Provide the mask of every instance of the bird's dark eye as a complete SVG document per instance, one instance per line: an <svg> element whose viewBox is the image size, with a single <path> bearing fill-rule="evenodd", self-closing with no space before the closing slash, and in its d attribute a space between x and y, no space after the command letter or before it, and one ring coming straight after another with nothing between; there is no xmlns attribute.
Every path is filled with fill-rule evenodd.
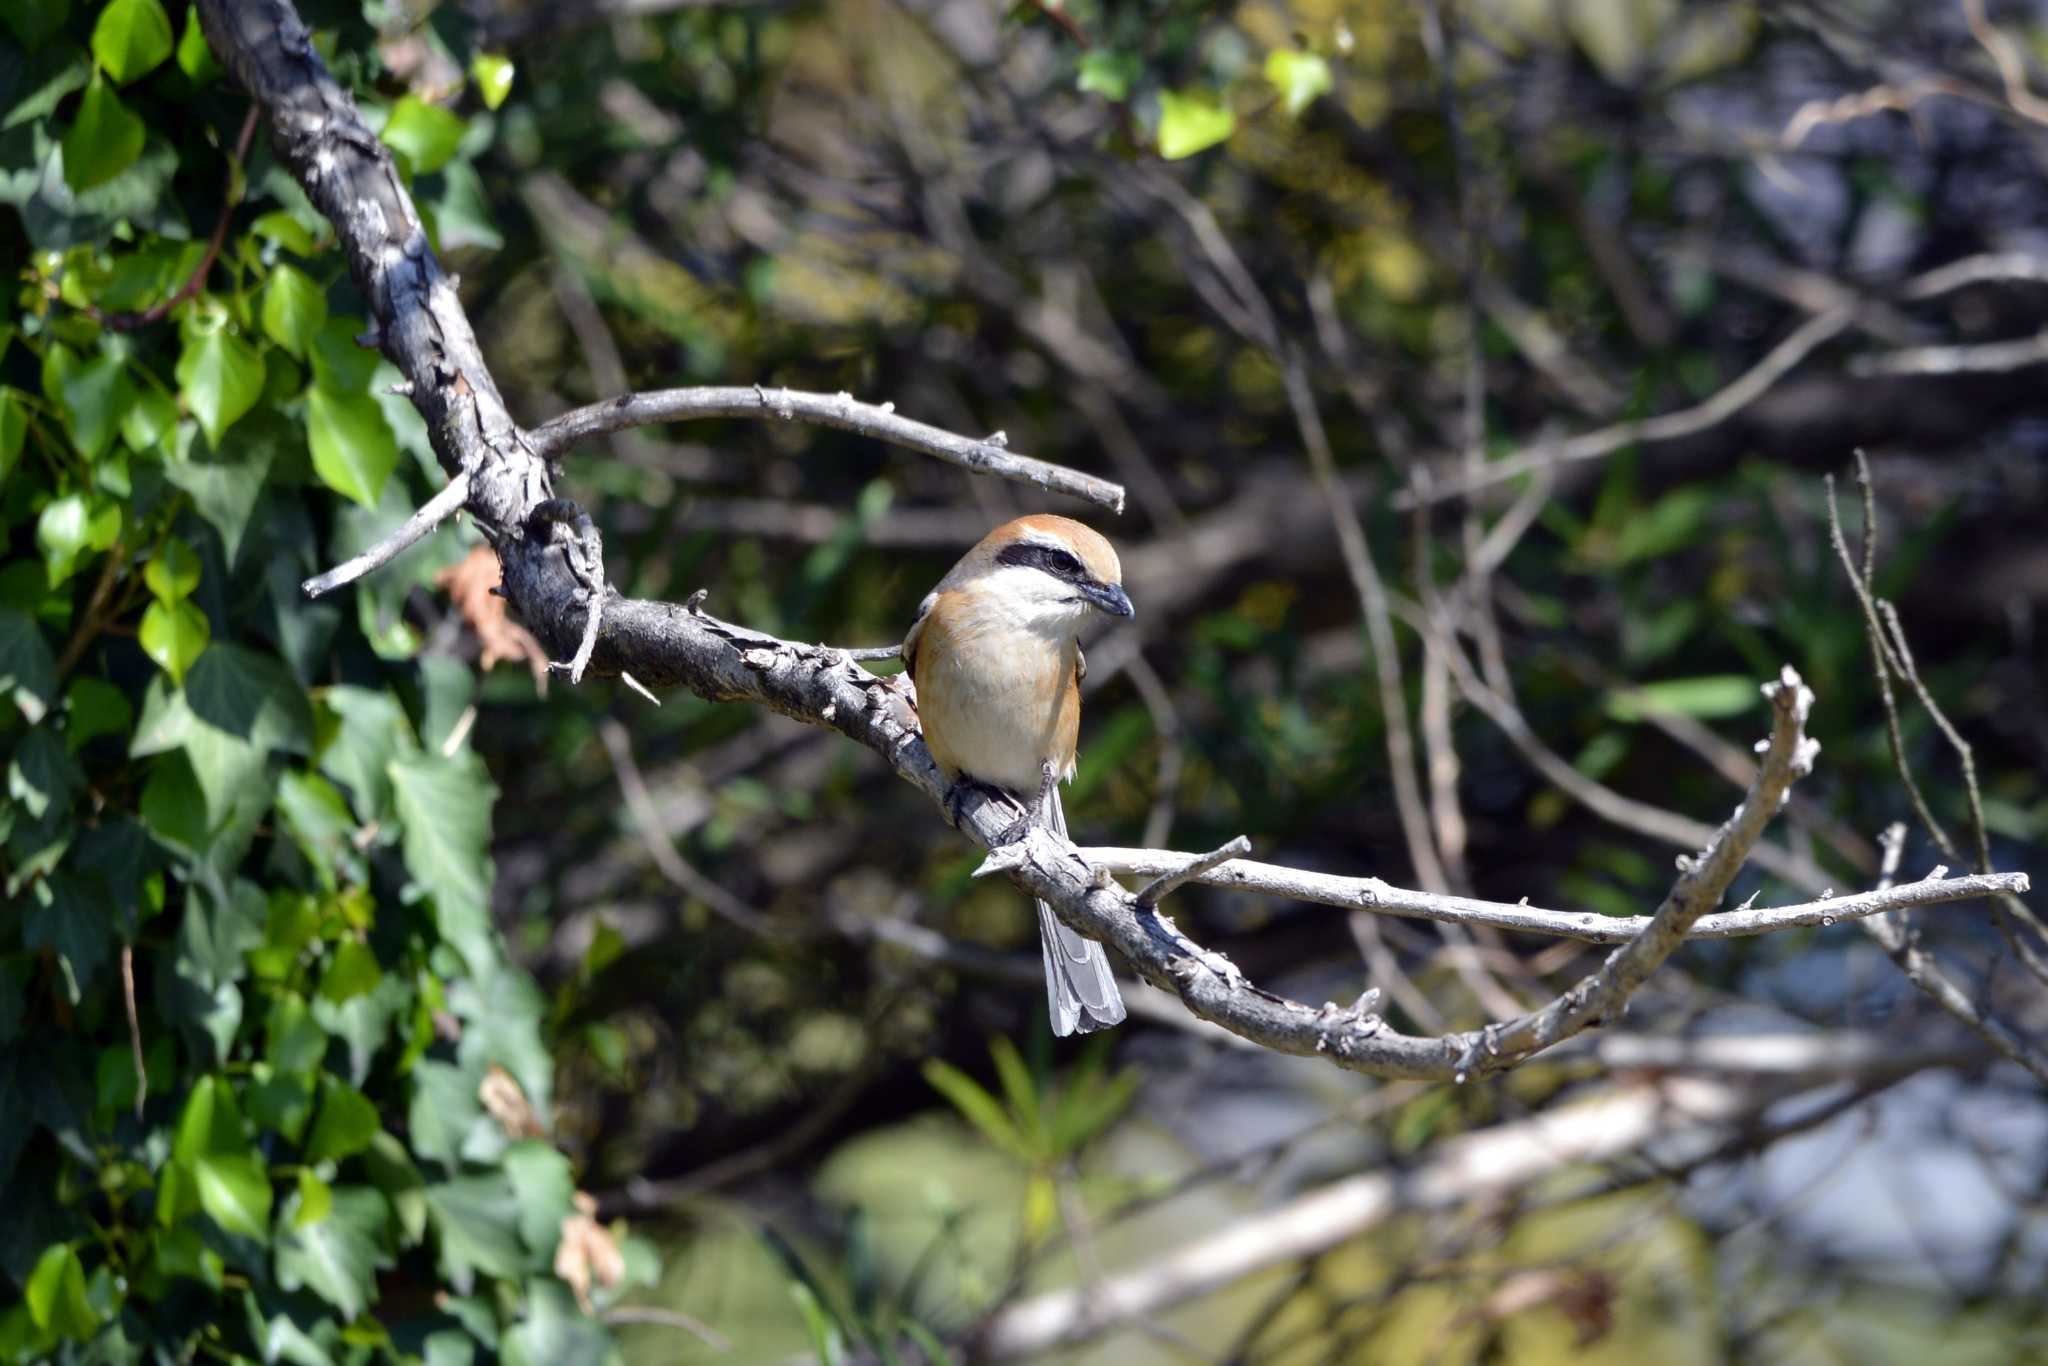
<svg viewBox="0 0 2048 1366"><path fill-rule="evenodd" d="M1077 582L1087 578L1086 571L1077 558L1068 552L1053 547L1031 542L1020 542L1005 547L997 556L997 564L1036 568L1063 580Z"/></svg>

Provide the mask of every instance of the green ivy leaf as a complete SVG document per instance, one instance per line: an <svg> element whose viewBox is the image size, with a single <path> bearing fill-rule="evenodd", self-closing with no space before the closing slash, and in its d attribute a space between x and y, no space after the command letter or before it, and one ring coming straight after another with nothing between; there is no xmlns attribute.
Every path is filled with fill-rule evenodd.
<svg viewBox="0 0 2048 1366"><path fill-rule="evenodd" d="M64 26L70 7L70 0L10 0L0 7L0 18L14 33L22 46L33 52L39 49Z"/></svg>
<svg viewBox="0 0 2048 1366"><path fill-rule="evenodd" d="M321 998L337 1006L374 990L381 980L382 972L374 953L366 944L354 939L345 939L337 948L320 982L318 993Z"/></svg>
<svg viewBox="0 0 2048 1366"><path fill-rule="evenodd" d="M267 1242L273 1193L266 1168L260 1158L253 1154L212 1154L199 1159L191 1166L201 1208L225 1231Z"/></svg>
<svg viewBox="0 0 2048 1366"><path fill-rule="evenodd" d="M308 1167L300 1167L297 1178L297 1190L281 1214L281 1222L287 1229L300 1230L325 1220L333 1210L333 1190Z"/></svg>
<svg viewBox="0 0 2048 1366"><path fill-rule="evenodd" d="M139 801L139 811L145 826L157 838L180 852L198 853L206 843L209 827L206 793L199 784L188 755L172 752L152 766Z"/></svg>
<svg viewBox="0 0 2048 1366"><path fill-rule="evenodd" d="M426 1187L425 1196L431 1224L439 1242L439 1268L461 1293L467 1293L477 1271L490 1276L517 1276L538 1265L538 1257L530 1257L521 1239L518 1197L508 1177L501 1173L462 1177Z"/></svg>
<svg viewBox="0 0 2048 1366"><path fill-rule="evenodd" d="M335 395L316 384L307 393L308 437L316 472L327 485L365 507L375 507L397 460L397 443L376 401L367 395Z"/></svg>
<svg viewBox="0 0 2048 1366"><path fill-rule="evenodd" d="M309 700L278 658L237 645L218 644L209 649L194 668L188 693L191 709L198 719L243 739L262 750L279 749L301 755L311 752L312 716Z"/></svg>
<svg viewBox="0 0 2048 1366"><path fill-rule="evenodd" d="M271 242L303 258L309 258L317 254L319 249L312 233L292 215L281 210L273 210L258 217L250 226L250 232L261 239ZM323 320L325 315L323 299Z"/></svg>
<svg viewBox="0 0 2048 1366"><path fill-rule="evenodd" d="M282 991L275 996L265 1027L265 1059L280 1070L305 1073L317 1069L325 1056L328 1042L326 1034L314 1020L303 996L295 991ZM275 945L275 938L267 932L266 944Z"/></svg>
<svg viewBox="0 0 2048 1366"><path fill-rule="evenodd" d="M66 692L66 742L74 753L99 736L126 736L133 721L133 708L120 688L102 679L82 675L73 681ZM0 689L5 689L5 644L0 643ZM4 614L0 614L0 642L4 641Z"/></svg>
<svg viewBox="0 0 2048 1366"><path fill-rule="evenodd" d="M147 692L129 752L137 757L183 749L204 796L208 828L217 828L253 803L267 810L272 788L262 781L267 753L276 748L303 755L310 747L311 713L303 693L278 660L235 646L216 642L192 665L185 689L174 692L154 681Z"/></svg>
<svg viewBox="0 0 2048 1366"><path fill-rule="evenodd" d="M310 359L317 387L332 395L350 395L366 393L372 376L380 362L378 352L357 343L356 337L365 333L366 325L362 319L343 315L330 317L315 339Z"/></svg>
<svg viewBox="0 0 2048 1366"><path fill-rule="evenodd" d="M140 118L128 109L105 81L96 75L87 87L72 125L62 139L64 182L75 195L112 180L138 160L145 141L145 126Z"/></svg>
<svg viewBox="0 0 2048 1366"><path fill-rule="evenodd" d="M32 725L40 721L56 699L57 679L54 656L35 621L25 613L12 608L0 608L0 696L10 697L25 719Z"/></svg>
<svg viewBox="0 0 2048 1366"><path fill-rule="evenodd" d="M227 429L252 408L263 391L265 366L253 346L219 326L192 325L183 329L182 348L175 372L186 407L195 415L213 447L218 448Z"/></svg>
<svg viewBox="0 0 2048 1366"><path fill-rule="evenodd" d="M103 550L112 546L119 536L121 517L119 505L110 501L88 500L84 494L73 493L48 503L39 517L37 527L37 542L44 559L50 585L57 588L74 573L78 558L89 550Z"/></svg>
<svg viewBox="0 0 2048 1366"><path fill-rule="evenodd" d="M465 130L465 121L445 108L428 103L409 93L394 106L381 134L384 142L409 160L415 173L424 175L439 170L454 157Z"/></svg>
<svg viewBox="0 0 2048 1366"><path fill-rule="evenodd" d="M199 583L202 567L199 558L187 543L179 537L173 536L167 538L145 567L145 581L150 590L161 603L175 603L187 598Z"/></svg>
<svg viewBox="0 0 2048 1366"><path fill-rule="evenodd" d="M1280 91L1288 115L1298 117L1315 99L1333 89L1331 70L1325 58L1312 53L1282 48L1269 53L1264 68L1265 77Z"/></svg>
<svg viewBox="0 0 2048 1366"><path fill-rule="evenodd" d="M175 400L160 389L145 386L133 389L133 401L129 403L121 418L120 433L123 440L132 451L141 454L156 450L176 428L178 413Z"/></svg>
<svg viewBox="0 0 2048 1366"><path fill-rule="evenodd" d="M150 604L142 619L138 639L145 653L179 684L183 684L188 671L206 649L210 640L210 625L204 613L191 601L156 602Z"/></svg>
<svg viewBox="0 0 2048 1366"><path fill-rule="evenodd" d="M343 796L328 780L317 774L289 770L281 777L277 805L296 844L320 874L323 884L332 890L336 863L353 858L352 835L358 827Z"/></svg>
<svg viewBox="0 0 2048 1366"><path fill-rule="evenodd" d="M305 1157L308 1162L338 1161L366 1150L380 1131L379 1115L374 1102L355 1088L329 1077L323 1079L323 1096L321 1110L306 1144Z"/></svg>
<svg viewBox="0 0 2048 1366"><path fill-rule="evenodd" d="M507 1366L602 1366L616 1351L602 1325L580 1311L567 1286L555 1278L536 1278L527 1283L523 1319L505 1334L500 1360ZM830 1361L836 1358L825 1354L820 1361Z"/></svg>
<svg viewBox="0 0 2048 1366"><path fill-rule="evenodd" d="M513 62L503 55L479 52L472 60L469 73L477 83L479 92L487 109L494 111L501 107L508 95L514 81L515 69Z"/></svg>
<svg viewBox="0 0 2048 1366"><path fill-rule="evenodd" d="M364 1155L364 1169L373 1183L388 1199L397 1218L402 1245L410 1248L423 1241L427 1219L424 1179L406 1147L390 1134L380 1130L373 1138Z"/></svg>
<svg viewBox="0 0 2048 1366"><path fill-rule="evenodd" d="M69 1243L55 1243L42 1252L24 1287L24 1301L37 1328L43 1332L63 1339L82 1340L91 1336L101 1321L88 1298L82 1264Z"/></svg>
<svg viewBox="0 0 2048 1366"><path fill-rule="evenodd" d="M413 1068L407 1127L411 1151L419 1157L453 1167L465 1158L495 1161L504 1148L503 1131L484 1114L478 1096L479 1073L438 1060L424 1059ZM493 1133L498 1139L495 1145L485 1146Z"/></svg>
<svg viewBox="0 0 2048 1366"><path fill-rule="evenodd" d="M314 1087L312 1078L304 1074L281 1071L265 1061L251 1064L248 1084L245 1089L250 1119L260 1132L275 1133L289 1143L296 1143L304 1132L314 1108Z"/></svg>
<svg viewBox="0 0 2048 1366"><path fill-rule="evenodd" d="M301 440L283 418L271 410L264 410L237 426L226 448L203 456L192 450L181 451L163 465L169 483L189 494L198 513L219 532L229 565L233 565L254 508L278 451ZM189 427L183 428L187 446L196 446Z"/></svg>
<svg viewBox="0 0 2048 1366"><path fill-rule="evenodd" d="M83 893L68 876L56 875L39 880L28 894L29 906L22 923L22 943L31 950L47 949L57 956L65 978L66 996L76 1006L112 951L111 919L106 907Z"/></svg>
<svg viewBox="0 0 2048 1366"><path fill-rule="evenodd" d="M200 1077L193 1087L180 1114L173 1139L172 1160L190 1165L207 1156L246 1153L248 1141L242 1117L231 1086L224 1078L209 1073Z"/></svg>
<svg viewBox="0 0 2048 1366"><path fill-rule="evenodd" d="M304 272L282 263L273 267L265 291L261 314L262 325L266 335L297 358L306 359L315 339L327 320L327 307L324 293Z"/></svg>
<svg viewBox="0 0 2048 1366"><path fill-rule="evenodd" d="M490 830L490 811L497 792L473 751L454 758L417 754L392 760L387 768L402 829L402 846L408 871L433 895L439 930L476 972L490 969L496 962L494 931L486 914L491 870L486 854Z"/></svg>
<svg viewBox="0 0 2048 1366"><path fill-rule="evenodd" d="M1079 59L1077 86L1081 92L1098 94L1113 101L1127 100L1132 85L1142 72L1142 64L1135 55L1097 48L1083 53Z"/></svg>
<svg viewBox="0 0 2048 1366"><path fill-rule="evenodd" d="M321 700L323 713L331 715L331 723L323 719L319 764L323 773L348 787L357 819L364 824L386 821L392 814L392 782L388 767L397 758L418 753L419 746L410 720L392 694L344 684L326 688Z"/></svg>
<svg viewBox="0 0 2048 1366"><path fill-rule="evenodd" d="M204 85L218 78L222 71L212 53L199 21L199 5L188 7L186 23L177 48L177 62L183 72L197 85Z"/></svg>
<svg viewBox="0 0 2048 1366"><path fill-rule="evenodd" d="M1178 160L1194 155L1227 140L1234 131L1235 121L1233 111L1213 103L1211 97L1202 93L1162 92L1161 97L1161 116L1158 130L1159 154L1167 160Z"/></svg>
<svg viewBox="0 0 2048 1366"><path fill-rule="evenodd" d="M390 1209L383 1195L370 1187L346 1187L327 1194L325 1214L310 1213L319 1196L308 1194L306 1178L302 1175L299 1190L289 1197L280 1216L275 1266L280 1286L289 1291L307 1288L334 1306L345 1318L354 1319L376 1300L376 1273L396 1264L386 1246Z"/></svg>
<svg viewBox="0 0 2048 1366"><path fill-rule="evenodd" d="M562 1221L572 1212L575 1183L568 1158L548 1143L530 1139L514 1143L504 1154L503 1166L516 1195L522 1239L532 1251L544 1257L553 1255L559 1240Z"/></svg>
<svg viewBox="0 0 2048 1366"><path fill-rule="evenodd" d="M4 480L11 472L24 446L28 423L28 415L25 396L17 390L0 385L0 480Z"/></svg>
<svg viewBox="0 0 2048 1366"><path fill-rule="evenodd" d="M171 24L158 0L111 0L99 15L90 44L100 66L116 83L125 84L151 71L173 52Z"/></svg>
<svg viewBox="0 0 2048 1366"><path fill-rule="evenodd" d="M66 423L81 454L95 462L109 450L133 400L134 392L121 361L112 356L100 355L69 368L62 377L59 395Z"/></svg>

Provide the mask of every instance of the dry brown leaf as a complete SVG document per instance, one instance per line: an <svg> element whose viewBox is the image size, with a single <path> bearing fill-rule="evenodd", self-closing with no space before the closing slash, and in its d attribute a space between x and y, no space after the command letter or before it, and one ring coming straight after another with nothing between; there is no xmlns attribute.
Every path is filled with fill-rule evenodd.
<svg viewBox="0 0 2048 1366"><path fill-rule="evenodd" d="M491 591L500 585L503 576L494 550L480 543L461 561L440 571L435 577L436 586L447 590L451 601L477 635L482 647L480 665L485 671L501 660L525 660L540 690L545 693L548 670L547 653L533 635L509 617L505 600Z"/></svg>
<svg viewBox="0 0 2048 1366"><path fill-rule="evenodd" d="M625 1275L624 1257L613 1234L595 1219L596 1200L580 1190L574 1197L576 1211L564 1217L553 1265L554 1273L571 1287L582 1310L588 1315L595 1312L589 1293L592 1283L608 1289L617 1285Z"/></svg>
<svg viewBox="0 0 2048 1366"><path fill-rule="evenodd" d="M496 1120L509 1138L516 1139L540 1137L543 1131L523 1090L506 1069L493 1064L479 1084L478 1097L485 1110Z"/></svg>

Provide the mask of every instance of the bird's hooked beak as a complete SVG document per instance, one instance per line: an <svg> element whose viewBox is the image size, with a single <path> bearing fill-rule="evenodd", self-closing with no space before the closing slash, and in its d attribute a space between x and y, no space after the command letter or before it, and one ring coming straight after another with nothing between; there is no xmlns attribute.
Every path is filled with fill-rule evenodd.
<svg viewBox="0 0 2048 1366"><path fill-rule="evenodd" d="M1081 592L1088 602L1101 611L1109 615L1128 618L1134 616L1134 607L1125 591L1120 585L1091 582L1081 585Z"/></svg>

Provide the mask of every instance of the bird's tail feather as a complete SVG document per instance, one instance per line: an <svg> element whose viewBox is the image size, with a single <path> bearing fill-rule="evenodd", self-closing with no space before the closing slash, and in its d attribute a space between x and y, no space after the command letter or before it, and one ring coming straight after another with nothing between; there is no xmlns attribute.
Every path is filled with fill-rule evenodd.
<svg viewBox="0 0 2048 1366"><path fill-rule="evenodd" d="M1068 928L1045 902L1037 902L1050 1017L1054 1035L1061 1037L1111 1027L1125 1019L1126 1011L1103 947ZM1050 790L1043 817L1051 828L1063 836L1067 833L1062 805L1056 787Z"/></svg>

